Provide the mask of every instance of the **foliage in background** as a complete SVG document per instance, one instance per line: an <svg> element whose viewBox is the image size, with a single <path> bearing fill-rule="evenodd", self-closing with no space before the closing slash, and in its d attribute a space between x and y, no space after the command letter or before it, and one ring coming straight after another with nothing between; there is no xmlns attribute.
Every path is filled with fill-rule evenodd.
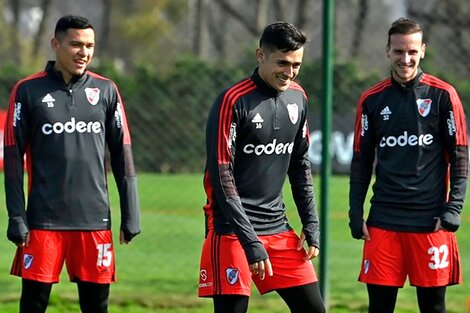
<svg viewBox="0 0 470 313"><path fill-rule="evenodd" d="M221 91L250 74L253 69L252 56L247 53L240 58L240 66L227 65L222 62L207 62L189 54L177 57L170 70L163 74L149 64L140 64L133 72L124 72L117 68L114 63L101 61L93 70L114 80L119 87L125 106L131 128L136 166L139 171L171 173L191 173L200 172L204 169L205 151L204 140L207 114L214 100ZM362 91L383 79L386 75L363 70L354 62L336 64L334 70L334 112L338 114L354 114L357 99ZM321 61L305 61L298 79L310 96L311 112L321 112L322 83ZM32 73L26 74L8 62L0 68L0 96L3 100L1 107L5 108L10 90L17 80ZM461 96L465 109L470 109L470 80L458 80L449 73L434 73L453 83ZM428 61L426 68L434 69Z"/></svg>
<svg viewBox="0 0 470 313"><path fill-rule="evenodd" d="M112 36L108 39L109 45L106 49L105 56L112 58L117 58L124 61L127 68L147 64L146 66L152 64L161 70L170 65L174 61L175 53L174 49L179 45L184 44L174 28L187 13L186 0L158 0L160 1L148 0L133 1L123 0L113 0L113 6L111 22ZM97 37L98 47L101 39Z"/></svg>

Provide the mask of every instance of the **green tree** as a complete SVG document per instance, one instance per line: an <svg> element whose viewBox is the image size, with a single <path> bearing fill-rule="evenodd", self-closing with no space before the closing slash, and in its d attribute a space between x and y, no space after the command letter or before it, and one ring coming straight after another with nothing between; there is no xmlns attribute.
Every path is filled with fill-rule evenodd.
<svg viewBox="0 0 470 313"><path fill-rule="evenodd" d="M187 1L183 0L161 0L157 1L151 0L130 1L126 0L112 0L113 2L111 17L111 28L110 33L112 36L108 42L109 48L106 54L113 58L118 58L124 60L129 60L126 65L131 67L136 64L148 63L153 64L158 68L163 68L167 67L174 61L175 57L180 51L174 51L174 49L181 45L181 37L178 36L178 30L174 28L184 16L187 10Z"/></svg>

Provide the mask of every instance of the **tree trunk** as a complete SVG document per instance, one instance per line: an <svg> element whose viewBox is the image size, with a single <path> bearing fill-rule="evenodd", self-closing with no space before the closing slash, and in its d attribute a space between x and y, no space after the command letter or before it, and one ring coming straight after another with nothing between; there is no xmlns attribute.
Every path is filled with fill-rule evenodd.
<svg viewBox="0 0 470 313"><path fill-rule="evenodd" d="M467 60L470 50L469 50L465 40L465 35L468 31L468 27L470 20L466 14L462 14L459 10L459 6L462 5L459 1L446 1L446 10L445 12L447 16L451 17L448 24L453 31L454 40L450 40L456 44L457 49L450 52L459 51L453 55L465 69L465 73L470 71L470 66Z"/></svg>
<svg viewBox="0 0 470 313"><path fill-rule="evenodd" d="M193 49L193 53L199 56L200 58L201 54L201 43L203 36L204 27L206 15L205 12L205 0L196 0L194 26Z"/></svg>
<svg viewBox="0 0 470 313"><path fill-rule="evenodd" d="M211 8L208 8L208 16L212 16L208 20L208 25L211 32L212 41L214 48L211 52L217 54L219 59L225 59L226 51L226 40L225 42L227 31L227 24L225 21L225 16L217 16L216 12L211 12Z"/></svg>
<svg viewBox="0 0 470 313"><path fill-rule="evenodd" d="M33 43L32 53L31 55L33 59L37 58L42 45L44 44L46 27L46 24L49 16L51 0L42 0L41 3L42 18L39 24L38 30Z"/></svg>
<svg viewBox="0 0 470 313"><path fill-rule="evenodd" d="M101 57L109 58L113 58L110 48L110 43L111 24L112 4L112 0L102 0L103 7L102 24L102 31L100 41L97 46L99 47L99 53Z"/></svg>
<svg viewBox="0 0 470 313"><path fill-rule="evenodd" d="M11 31L11 40L12 44L11 55L11 60L16 64L22 64L21 52L22 50L20 46L19 23L20 16L20 12L21 0L11 0L9 1L12 12L13 19Z"/></svg>
<svg viewBox="0 0 470 313"><path fill-rule="evenodd" d="M306 28L307 21L308 19L308 15L311 14L310 9L311 6L309 5L310 1L308 0L299 0L298 3L296 13L296 25L299 29L303 29L302 30Z"/></svg>
<svg viewBox="0 0 470 313"><path fill-rule="evenodd" d="M286 1L279 0L275 0L273 1L274 15L276 21L284 21L285 19L285 14L284 12L286 11L285 8Z"/></svg>
<svg viewBox="0 0 470 313"><path fill-rule="evenodd" d="M267 8L267 1L265 0L258 0L257 20L257 30L265 29L263 28L266 26L268 17L267 16L268 11Z"/></svg>
<svg viewBox="0 0 470 313"><path fill-rule="evenodd" d="M233 8L230 4L223 0L214 0L221 8L224 11L241 23L250 33L251 35L255 36L259 36L259 30L258 25L254 25L253 20L240 13L237 9ZM259 23L259 21L256 22Z"/></svg>
<svg viewBox="0 0 470 313"><path fill-rule="evenodd" d="M369 8L368 0L359 0L358 12L357 13L353 37L352 47L351 52L352 50L352 57L357 57L361 50L363 36L365 25L366 20Z"/></svg>

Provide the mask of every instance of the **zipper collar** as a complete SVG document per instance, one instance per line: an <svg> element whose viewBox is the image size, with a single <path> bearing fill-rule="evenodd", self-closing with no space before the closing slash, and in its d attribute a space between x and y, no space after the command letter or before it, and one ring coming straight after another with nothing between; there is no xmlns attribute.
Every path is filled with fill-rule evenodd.
<svg viewBox="0 0 470 313"><path fill-rule="evenodd" d="M392 73L391 75L391 79L393 84L405 92L416 88L420 83L424 73L421 69L422 68L418 68L418 71L416 77L409 81L404 83L400 83L398 82L394 79Z"/></svg>
<svg viewBox="0 0 470 313"><path fill-rule="evenodd" d="M54 65L55 67L55 61L48 61L46 65L45 71L46 71L51 78L55 81L65 84L65 82L62 73L59 71L55 70ZM78 82L84 80L87 74L87 70L85 70L83 74L79 75L74 75L66 86L69 88L74 85Z"/></svg>
<svg viewBox="0 0 470 313"><path fill-rule="evenodd" d="M258 71L258 67L256 67L252 74L251 78L261 92L271 97L275 97L279 95L281 92L273 88L266 83L260 76Z"/></svg>

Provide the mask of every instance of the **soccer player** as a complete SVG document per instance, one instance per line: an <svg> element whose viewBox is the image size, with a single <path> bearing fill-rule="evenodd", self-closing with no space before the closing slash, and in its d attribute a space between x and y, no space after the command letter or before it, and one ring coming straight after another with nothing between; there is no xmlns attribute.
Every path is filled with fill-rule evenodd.
<svg viewBox="0 0 470 313"><path fill-rule="evenodd" d="M95 46L95 33L93 27L86 18L75 16L64 16L58 20L51 45L55 55L55 61L49 61L45 70L19 81L14 87L10 95L4 140L4 160L6 200L9 217L7 235L9 240L18 246L11 273L22 277L22 292L20 302L20 313L34 313L45 312L53 283L58 283L64 260L71 281L77 282L80 306L83 313L102 313L107 312L110 283L115 281L115 264L106 173L105 150L108 145L111 161L111 166L120 196L121 218L120 243L129 243L133 237L140 233L139 208L135 173L131 150L131 141L124 109L117 87L112 81L86 70L92 59ZM29 180L26 205L23 187L24 167L27 171Z"/></svg>
<svg viewBox="0 0 470 313"><path fill-rule="evenodd" d="M391 76L362 93L358 101L355 131L354 150L350 176L350 227L353 238L365 239L362 265L359 281L367 284L369 299L369 313L386 313L394 311L398 292L408 277L411 285L416 287L418 305L422 313L446 313L445 304L446 286L461 283L461 268L455 231L459 228L460 216L465 196L468 171L468 143L466 122L461 102L455 89L449 84L422 71L419 65L425 54L426 45L423 40L423 32L419 24L410 19L400 18L394 22L388 32L388 41L386 52L391 68ZM375 171L375 180L367 223L363 219L363 206L373 171Z"/></svg>
<svg viewBox="0 0 470 313"><path fill-rule="evenodd" d="M287 304L292 312L324 312L325 308L319 291L317 279L311 260L319 254L319 223L315 206L310 164L307 154L309 143L309 133L307 125L307 97L304 90L294 81L301 67L306 39L305 35L290 23L278 22L265 27L255 54L259 65L252 75L228 88L217 97L209 114L206 132L206 144L207 156L204 183L207 199L205 207L206 234L201 257L199 287L199 297L213 297L214 312L242 313L247 311L252 278L261 294L275 290ZM298 236L288 223L282 194L282 190L287 174L303 227ZM303 248L306 241L308 246L307 252Z"/></svg>

